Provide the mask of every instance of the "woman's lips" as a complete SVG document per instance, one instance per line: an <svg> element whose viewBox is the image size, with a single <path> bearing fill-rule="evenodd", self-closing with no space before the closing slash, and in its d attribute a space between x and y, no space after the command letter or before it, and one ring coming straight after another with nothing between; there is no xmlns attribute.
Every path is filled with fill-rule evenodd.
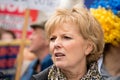
<svg viewBox="0 0 120 80"><path fill-rule="evenodd" d="M55 53L55 57L61 57L65 56L65 54L58 52L59 53Z"/></svg>

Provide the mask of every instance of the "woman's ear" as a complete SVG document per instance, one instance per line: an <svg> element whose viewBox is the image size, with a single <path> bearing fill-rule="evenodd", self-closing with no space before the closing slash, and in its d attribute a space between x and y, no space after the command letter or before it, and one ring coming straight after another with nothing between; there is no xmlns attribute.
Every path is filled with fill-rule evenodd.
<svg viewBox="0 0 120 80"><path fill-rule="evenodd" d="M90 53L93 49L93 43L90 41L88 41L87 43L86 52L85 50L85 55L89 55Z"/></svg>

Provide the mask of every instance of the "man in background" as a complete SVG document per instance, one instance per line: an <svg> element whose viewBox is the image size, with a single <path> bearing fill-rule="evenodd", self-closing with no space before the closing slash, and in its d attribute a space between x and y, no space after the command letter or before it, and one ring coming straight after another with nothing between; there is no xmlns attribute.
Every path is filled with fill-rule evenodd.
<svg viewBox="0 0 120 80"><path fill-rule="evenodd" d="M41 71L53 64L51 59L51 55L49 53L49 45L47 40L45 36L44 28L46 21L43 21L39 23L35 23L29 26L33 29L33 32L30 38L31 42L31 45L29 47L29 51L33 53L37 56L37 59L33 60L30 64L27 69L24 73L21 78L21 80L30 80L33 74L36 74ZM27 57L27 54L26 55Z"/></svg>

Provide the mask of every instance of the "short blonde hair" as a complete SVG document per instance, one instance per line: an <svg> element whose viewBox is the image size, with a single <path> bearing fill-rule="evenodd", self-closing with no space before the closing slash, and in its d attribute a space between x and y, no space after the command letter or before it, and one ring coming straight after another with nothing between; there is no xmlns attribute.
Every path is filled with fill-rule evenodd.
<svg viewBox="0 0 120 80"><path fill-rule="evenodd" d="M70 10L64 9L58 9L51 17L47 22L45 26L45 30L46 32L47 38L49 38L51 34L56 27L57 26L64 23L68 23L72 22L73 24L77 24L77 25L79 28L80 33L85 40L90 40L93 44L93 49L91 53L87 56L87 61L88 65L90 63L98 60L103 51L104 45L104 41L103 32L101 27L97 20L94 18L86 8L82 8L74 7L74 8Z"/></svg>

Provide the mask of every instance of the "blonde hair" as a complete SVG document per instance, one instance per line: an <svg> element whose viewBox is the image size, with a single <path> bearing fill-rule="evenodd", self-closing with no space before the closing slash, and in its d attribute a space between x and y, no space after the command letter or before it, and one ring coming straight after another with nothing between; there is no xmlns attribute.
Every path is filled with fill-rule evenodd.
<svg viewBox="0 0 120 80"><path fill-rule="evenodd" d="M48 38L49 38L51 34L58 25L65 23L70 23L77 24L79 28L80 33L85 40L88 40L92 42L93 44L93 49L91 53L87 56L87 62L90 63L98 60L98 59L102 53L103 51L104 45L104 41L103 32L100 25L97 20L93 17L87 9L88 8L81 8L75 7L70 10L66 9L58 9L51 17L47 22L45 28L46 33L47 37Z"/></svg>

